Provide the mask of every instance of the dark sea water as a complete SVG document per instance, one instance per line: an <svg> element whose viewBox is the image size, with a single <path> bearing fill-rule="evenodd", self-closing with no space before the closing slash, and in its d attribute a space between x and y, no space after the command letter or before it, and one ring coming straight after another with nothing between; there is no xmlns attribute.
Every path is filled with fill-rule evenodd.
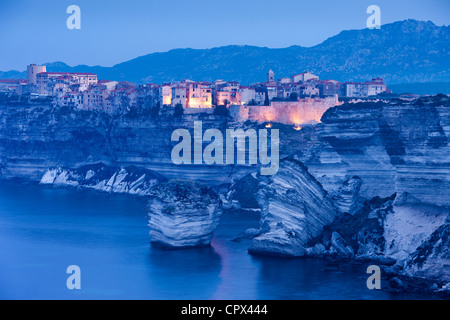
<svg viewBox="0 0 450 320"><path fill-rule="evenodd" d="M249 241L236 242L230 241L239 233L258 224L258 214L225 214L209 248L167 251L150 247L144 199L126 196L84 192L0 182L0 299L401 299L430 298L409 294L396 295L380 290L369 290L366 286L366 265L354 264L329 265L326 261L315 259L285 259L250 256L247 252ZM69 265L78 265L81 269L81 290L69 290L66 286L67 277L66 270Z"/></svg>

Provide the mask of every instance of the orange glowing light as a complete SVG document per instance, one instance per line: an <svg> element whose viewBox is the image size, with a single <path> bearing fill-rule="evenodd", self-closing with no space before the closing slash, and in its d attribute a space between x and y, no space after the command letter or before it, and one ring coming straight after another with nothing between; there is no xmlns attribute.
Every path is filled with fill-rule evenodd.
<svg viewBox="0 0 450 320"><path fill-rule="evenodd" d="M297 130L298 131L302 129L302 127L297 125L295 127L294 125L294 130Z"/></svg>
<svg viewBox="0 0 450 320"><path fill-rule="evenodd" d="M296 115L294 115L291 119L292 122L298 125L301 121L300 116Z"/></svg>
<svg viewBox="0 0 450 320"><path fill-rule="evenodd" d="M270 123L269 123L265 125L265 128L272 128L272 124Z"/></svg>

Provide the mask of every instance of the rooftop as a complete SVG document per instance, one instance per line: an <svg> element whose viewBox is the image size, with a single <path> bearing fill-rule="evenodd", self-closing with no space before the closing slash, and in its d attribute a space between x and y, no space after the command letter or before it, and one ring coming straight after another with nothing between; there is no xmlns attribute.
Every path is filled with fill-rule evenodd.
<svg viewBox="0 0 450 320"><path fill-rule="evenodd" d="M56 75L61 75L59 76L66 75L86 75L97 76L97 75L92 73L76 72L41 72L43 73L38 73L39 76L39 74Z"/></svg>

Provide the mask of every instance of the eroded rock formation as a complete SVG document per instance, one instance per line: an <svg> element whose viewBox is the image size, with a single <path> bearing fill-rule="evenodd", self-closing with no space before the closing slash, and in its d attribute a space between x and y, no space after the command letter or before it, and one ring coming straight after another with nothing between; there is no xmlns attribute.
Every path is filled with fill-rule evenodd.
<svg viewBox="0 0 450 320"><path fill-rule="evenodd" d="M151 243L164 247L173 248L179 248L205 246L210 245L213 233L218 224L222 212L219 196L209 187L188 181L177 180L173 180L166 183L162 183L154 187L150 192L149 209L149 225L151 229L150 233Z"/></svg>

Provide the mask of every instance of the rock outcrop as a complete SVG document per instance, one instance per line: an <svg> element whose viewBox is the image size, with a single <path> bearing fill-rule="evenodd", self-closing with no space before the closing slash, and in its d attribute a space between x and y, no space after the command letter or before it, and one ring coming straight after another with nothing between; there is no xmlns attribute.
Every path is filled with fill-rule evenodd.
<svg viewBox="0 0 450 320"><path fill-rule="evenodd" d="M62 187L77 187L113 193L124 193L136 195L148 195L153 187L159 183L168 180L163 176L150 170L130 166L123 168L108 166L102 163L91 165L86 165L75 169L59 168L51 168L45 173L40 182L42 185L52 185Z"/></svg>
<svg viewBox="0 0 450 320"><path fill-rule="evenodd" d="M329 193L336 192L343 182L355 176L361 177L362 183L359 189L359 195L367 201L375 197L388 197L394 193L400 194L405 193L423 203L441 206L450 206L450 127L448 118L450 114L450 98L444 95L439 95L432 97L425 97L413 102L392 101L388 102L347 104L329 109L323 116L317 143L299 158Z"/></svg>
<svg viewBox="0 0 450 320"><path fill-rule="evenodd" d="M362 205L363 202L359 194L360 189L363 182L361 178L357 176L353 176L343 182L341 186L336 190L332 192L332 198L336 206L340 211L352 214L358 210Z"/></svg>
<svg viewBox="0 0 450 320"><path fill-rule="evenodd" d="M287 256L303 256L308 241L322 232L323 227L335 219L337 212L328 194L300 162L292 159L285 159L280 162L279 172L273 176L255 176L258 181L258 190L256 196L261 212L260 231L252 241L249 252L253 254L263 254ZM248 191L242 190L249 198L253 197ZM252 183L248 184L254 187Z"/></svg>
<svg viewBox="0 0 450 320"><path fill-rule="evenodd" d="M171 159L171 150L176 143L171 141L172 132L179 128L184 128L193 132L193 123L198 120L202 121L204 130L211 128L228 128L226 117L203 114L186 115L180 118L175 118L166 113L154 118L148 114L135 114L131 113L118 116L111 116L102 113L78 110L73 108L45 106L0 106L0 162L2 166L0 179L14 179L19 178L30 181L40 181L49 168L59 167L72 169L85 165L92 165L101 162L109 166L124 168L130 166L152 170L165 176L169 179L182 179L199 181L210 184L228 182L230 174L235 174L237 169L231 166L174 165Z"/></svg>
<svg viewBox="0 0 450 320"><path fill-rule="evenodd" d="M253 173L257 169L250 166L175 166L170 161L171 132L176 128L192 129L193 120L202 120L205 128L231 128L238 125L206 115L186 115L180 119L140 117L124 115L115 118L95 113L47 107L9 107L0 109L0 179L23 178L58 185L69 185L113 192L126 192L145 195L159 189L150 202L154 209L153 239L158 243L174 247L208 244L219 214L218 199L209 196L199 200L200 210L196 211L190 202L171 199L173 185L160 183L165 180L157 176L155 171L171 179L178 178L219 185L226 189L230 180L234 182L229 190L224 192L225 208L261 212L261 228L246 233L245 238L253 238L249 252L254 253L292 256L313 255L331 255L394 262L397 274L392 283L399 287L406 282L402 276L447 280L448 270L448 219L450 204L450 97L438 95L410 102L395 100L384 102L349 103L329 109L317 126L307 126L298 132L290 126L273 124L280 132L280 155L290 159L281 161L279 171L275 176L263 177ZM243 124L246 128L264 128L251 122ZM187 199L197 197L186 189ZM181 219L183 210L189 213L186 220ZM447 286L439 282L439 291ZM176 215L165 214L173 209ZM95 169L98 162L106 164ZM191 230L183 234L182 228Z"/></svg>
<svg viewBox="0 0 450 320"><path fill-rule="evenodd" d="M384 237L386 216L393 211L393 202L395 198L395 194L387 198L375 198L366 202L364 206L353 215L346 213L338 217L330 224L325 227L323 233L310 241L309 245L312 249L318 244L323 245L327 252L342 254L346 256L359 256L377 258L384 255L386 251L386 240ZM316 253L313 249L311 252Z"/></svg>
<svg viewBox="0 0 450 320"><path fill-rule="evenodd" d="M213 233L218 224L222 212L220 200L219 196L209 187L192 182L177 180L173 180L168 182L160 184L151 190L149 204L149 220L151 243L155 245L167 248L180 248L204 246L210 245Z"/></svg>
<svg viewBox="0 0 450 320"><path fill-rule="evenodd" d="M339 217L332 223L326 226L323 233L309 242L308 254L312 256L336 255L342 257L360 260L370 260L383 265L396 264L394 272L390 271L385 274L394 285L393 289L400 290L399 281L407 288L414 290L424 289L431 291L443 290L450 281L449 220L450 211L444 208L428 205L408 205L397 200L402 197L395 194L390 197L382 198L377 197L366 202L362 208L352 215L347 213ZM416 288L410 285L419 279L422 285ZM398 277L402 279L391 280Z"/></svg>
<svg viewBox="0 0 450 320"><path fill-rule="evenodd" d="M334 233L342 237L344 246L352 248L356 259L388 260L396 263L399 278L392 283L400 287L399 280L406 286L407 277L425 279L440 279L434 287L447 287L441 283L450 274L445 248L442 244L446 242L446 218L450 211L450 98L444 94L431 97L424 97L412 102L393 101L389 102L347 104L329 109L323 116L316 142L312 147L297 156L309 170L332 196L336 206L345 213L325 229L319 241L317 237L311 241L307 252L312 255L330 254L343 256L350 255L331 242Z"/></svg>
<svg viewBox="0 0 450 320"><path fill-rule="evenodd" d="M450 219L447 217L447 221L430 235L425 242L422 243L406 261L405 270L406 274L416 277L421 277L437 281L442 282L449 292L450 294Z"/></svg>

